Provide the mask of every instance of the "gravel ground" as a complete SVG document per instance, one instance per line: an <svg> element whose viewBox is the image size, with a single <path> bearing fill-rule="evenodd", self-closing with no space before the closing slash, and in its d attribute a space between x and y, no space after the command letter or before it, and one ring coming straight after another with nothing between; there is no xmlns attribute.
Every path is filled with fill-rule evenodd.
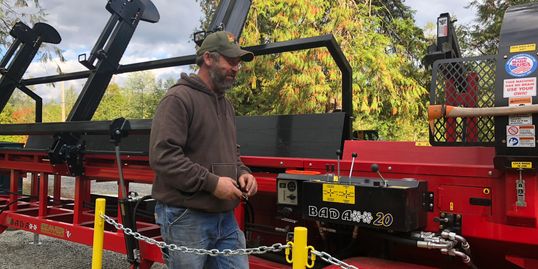
<svg viewBox="0 0 538 269"><path fill-rule="evenodd" d="M92 251L91 247L40 235L41 244L37 245L33 244L33 234L29 232L17 230L11 230L0 234L0 269L10 269L14 268L21 269L29 269L33 268L52 269L91 268L92 255ZM129 268L129 264L126 260L126 256L109 251L104 251L103 256L103 268L108 269L125 269ZM154 264L151 269L161 269L167 267L161 264Z"/></svg>
<svg viewBox="0 0 538 269"><path fill-rule="evenodd" d="M58 269L91 268L92 249L91 247L42 235L39 236L41 244L37 245L33 244L34 238L33 233L17 230L8 230L0 235L0 269L32 269L36 268L43 269ZM108 269L126 269L130 267L124 255L105 250L103 256L103 268ZM113 195L117 193L117 184L113 182L92 183L92 193L109 194ZM70 178L62 178L62 196L71 198L73 194L74 179ZM149 194L150 190L150 186L146 184L132 184L130 189L136 191L141 195ZM24 179L23 189L23 193L27 193L29 186L29 182ZM154 264L151 269L164 269L166 266L159 264ZM49 193L52 193L52 187Z"/></svg>

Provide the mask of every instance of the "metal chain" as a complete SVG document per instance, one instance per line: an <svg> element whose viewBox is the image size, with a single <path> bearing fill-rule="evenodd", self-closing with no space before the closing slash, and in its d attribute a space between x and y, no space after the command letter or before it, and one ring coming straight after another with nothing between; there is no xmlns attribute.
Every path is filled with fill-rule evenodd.
<svg viewBox="0 0 538 269"><path fill-rule="evenodd" d="M326 262L327 262L331 264L339 266L340 268L349 269L358 269L357 267L346 263L345 262L338 259L323 251L312 250L311 253L317 256Z"/></svg>
<svg viewBox="0 0 538 269"><path fill-rule="evenodd" d="M117 222L112 218L106 215L100 215L107 223L112 225L118 230L122 230L125 235L129 235L134 237L135 239L147 242L149 244L155 245L162 249L166 248L173 251L178 251L186 253L190 253L199 255L222 256L242 255L259 254L263 254L269 252L278 252L291 247L289 244L276 243L271 246L260 246L255 248L235 249L237 250L226 249L222 250L214 249L209 250L203 249L190 248L185 246L178 246L174 244L170 244L147 237L129 228L125 228L123 224Z"/></svg>

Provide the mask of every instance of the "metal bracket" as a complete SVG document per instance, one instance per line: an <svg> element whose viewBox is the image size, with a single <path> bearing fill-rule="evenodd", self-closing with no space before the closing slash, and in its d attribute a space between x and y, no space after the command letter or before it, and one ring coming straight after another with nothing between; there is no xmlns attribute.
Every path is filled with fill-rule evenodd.
<svg viewBox="0 0 538 269"><path fill-rule="evenodd" d="M439 224L439 229L440 231L444 230L448 230L457 233L461 233L462 219L462 218L461 214L457 214L441 212L439 217L434 218L434 222L438 222L440 225Z"/></svg>
<svg viewBox="0 0 538 269"><path fill-rule="evenodd" d="M432 192L426 192L422 194L424 195L423 199L424 203L423 204L425 209L429 212L433 212L434 210L434 193Z"/></svg>
<svg viewBox="0 0 538 269"><path fill-rule="evenodd" d="M66 164L68 170L71 175L76 176L80 176L84 175L83 156L83 152L85 148L85 142L80 140L80 136L70 133L62 133L54 136L55 140L48 153L50 160L51 164Z"/></svg>

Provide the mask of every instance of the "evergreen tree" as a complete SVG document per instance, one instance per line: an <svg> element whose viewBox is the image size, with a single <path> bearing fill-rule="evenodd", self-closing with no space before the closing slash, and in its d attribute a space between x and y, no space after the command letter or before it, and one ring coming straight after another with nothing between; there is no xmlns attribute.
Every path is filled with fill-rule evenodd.
<svg viewBox="0 0 538 269"><path fill-rule="evenodd" d="M254 45L331 34L336 38L353 69L354 129L378 129L384 138L399 140L426 140L427 132L424 110L426 95L424 75L420 73L418 63L425 49L425 41L415 36L422 33L413 23L410 11L399 1L366 1L338 0L334 1L314 0L281 1L271 0L267 1L253 1L242 35L241 45ZM238 78L238 85L229 95L240 115L295 114L328 112L341 107L341 74L325 48L257 57L254 62L245 64ZM206 20L211 20L216 3L212 0L203 0L199 3L206 12Z"/></svg>

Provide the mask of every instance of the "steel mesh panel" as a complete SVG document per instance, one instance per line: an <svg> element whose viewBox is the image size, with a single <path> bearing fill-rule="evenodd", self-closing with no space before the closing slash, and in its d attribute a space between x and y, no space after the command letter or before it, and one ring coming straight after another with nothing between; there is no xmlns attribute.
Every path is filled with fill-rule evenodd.
<svg viewBox="0 0 538 269"><path fill-rule="evenodd" d="M494 107L495 98L494 94L495 90L495 80L496 60L494 56L477 57L443 60L435 62L433 67L432 82L430 90L430 104L435 105L442 104L454 106L482 108L483 107ZM494 146L494 118L490 116L488 117L450 118L442 118L434 121L432 128L430 130L430 142L432 145L447 146Z"/></svg>

